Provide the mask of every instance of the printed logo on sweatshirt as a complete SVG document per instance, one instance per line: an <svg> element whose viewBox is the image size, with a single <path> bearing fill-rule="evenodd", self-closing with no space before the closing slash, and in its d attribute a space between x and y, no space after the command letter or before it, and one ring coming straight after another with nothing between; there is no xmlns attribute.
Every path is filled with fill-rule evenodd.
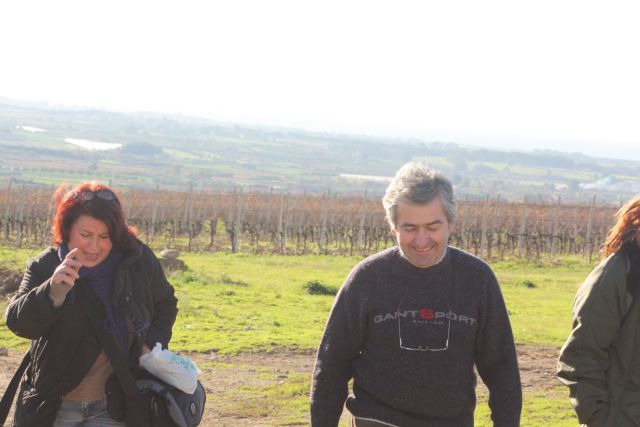
<svg viewBox="0 0 640 427"><path fill-rule="evenodd" d="M476 319L471 317L446 311L439 311L429 308L421 308L423 309L411 310L402 310L391 313L379 314L374 316L374 324L382 323L391 320L397 321L398 317L410 319L417 323L437 323L443 321L444 319L448 319L470 325L475 325Z"/></svg>

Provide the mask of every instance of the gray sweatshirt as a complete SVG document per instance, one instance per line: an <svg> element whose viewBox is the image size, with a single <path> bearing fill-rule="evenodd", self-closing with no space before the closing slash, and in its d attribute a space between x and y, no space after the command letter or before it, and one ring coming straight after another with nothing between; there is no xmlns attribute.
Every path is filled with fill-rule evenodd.
<svg viewBox="0 0 640 427"><path fill-rule="evenodd" d="M355 416L403 427L420 426L473 426L473 414L476 402L474 364L490 392L489 404L495 426L515 427L519 425L522 402L522 394L514 341L504 302L496 279L488 264L460 250L449 247L445 259L429 269L416 268L404 259L397 248L391 248L365 259L353 269L336 297L318 352L311 389L311 420L314 427L336 427L345 402L348 409ZM353 394L347 398L347 384L353 378Z"/></svg>

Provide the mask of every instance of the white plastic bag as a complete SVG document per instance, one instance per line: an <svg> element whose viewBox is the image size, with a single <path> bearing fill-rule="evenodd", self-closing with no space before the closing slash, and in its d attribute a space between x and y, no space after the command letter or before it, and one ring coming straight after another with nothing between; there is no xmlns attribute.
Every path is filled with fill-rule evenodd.
<svg viewBox="0 0 640 427"><path fill-rule="evenodd" d="M155 347L148 353L141 355L139 359L140 365L146 370L155 376L169 384L189 394L193 394L197 386L197 377L202 373L191 360L183 356L178 355L167 350L163 350L160 343L156 343Z"/></svg>

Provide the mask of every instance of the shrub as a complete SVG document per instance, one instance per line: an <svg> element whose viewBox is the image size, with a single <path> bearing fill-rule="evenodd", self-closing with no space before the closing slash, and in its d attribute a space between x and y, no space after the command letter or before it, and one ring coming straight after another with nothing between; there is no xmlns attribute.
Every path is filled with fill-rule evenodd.
<svg viewBox="0 0 640 427"><path fill-rule="evenodd" d="M303 289L309 294L314 295L336 295L338 290L335 287L327 285L317 280L310 280L302 285Z"/></svg>
<svg viewBox="0 0 640 427"><path fill-rule="evenodd" d="M531 289L536 288L537 286L536 284L529 280L526 279L515 283L516 286L520 286L525 287Z"/></svg>
<svg viewBox="0 0 640 427"><path fill-rule="evenodd" d="M246 286L250 285L248 283L241 280L235 280L225 274L221 274L220 279L220 281L224 284L229 285Z"/></svg>

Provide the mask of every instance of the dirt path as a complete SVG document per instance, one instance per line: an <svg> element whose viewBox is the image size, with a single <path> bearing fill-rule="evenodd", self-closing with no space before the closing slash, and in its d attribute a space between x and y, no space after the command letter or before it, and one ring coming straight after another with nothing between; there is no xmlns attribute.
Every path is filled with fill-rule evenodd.
<svg viewBox="0 0 640 427"><path fill-rule="evenodd" d="M243 354L232 356L213 354L193 354L189 355L204 372L200 379L205 386L208 398L203 427L255 427L273 425L273 413L270 413L269 406L259 394L250 396L240 391L241 387L277 386L293 379L310 375L314 361L314 354L282 351L256 354ZM539 346L518 346L518 352L524 393L549 389L559 384L554 375L558 348ZM6 386L23 356L18 352L10 350L8 356L0 356L0 393L4 392ZM293 426L308 424L293 422L285 425ZM479 386L479 393L486 393L484 386Z"/></svg>

